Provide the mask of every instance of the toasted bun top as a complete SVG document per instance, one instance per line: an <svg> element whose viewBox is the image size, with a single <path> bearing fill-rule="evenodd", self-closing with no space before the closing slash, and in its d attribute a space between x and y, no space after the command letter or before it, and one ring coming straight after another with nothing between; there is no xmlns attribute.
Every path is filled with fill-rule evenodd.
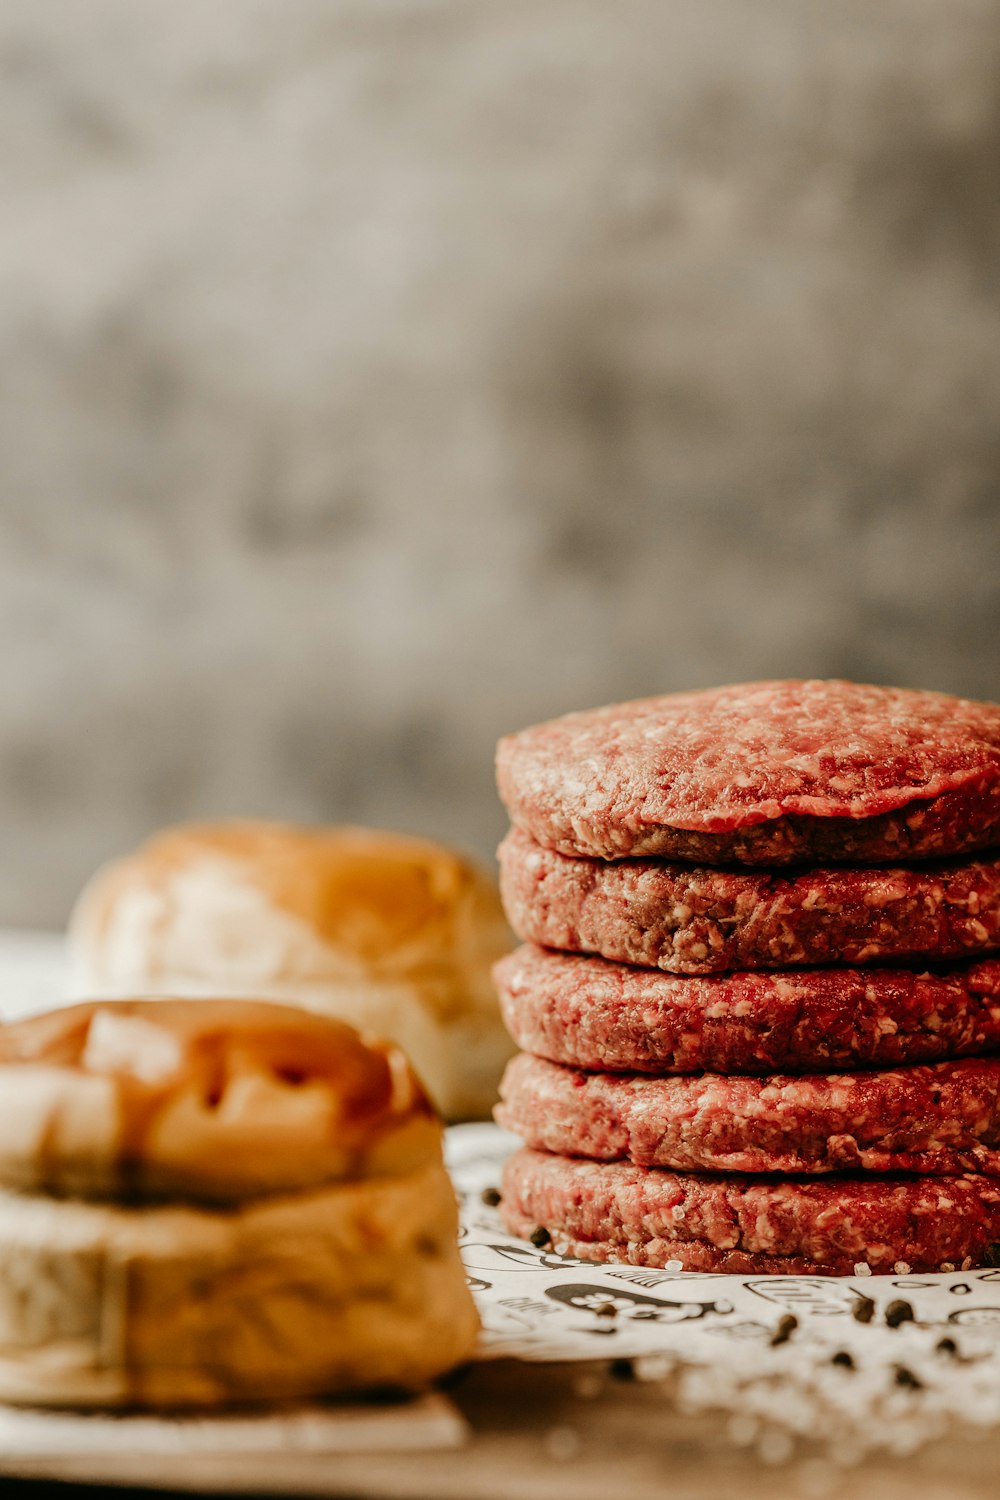
<svg viewBox="0 0 1000 1500"><path fill-rule="evenodd" d="M71 923L71 938L90 968L115 983L124 962L155 977L158 971L214 978L255 948L245 928L266 915L273 917L267 948L277 959L253 958L260 979L275 977L278 966L288 978L327 977L344 970L375 975L397 975L452 963L490 962L511 945L494 883L464 857L437 843L381 831L352 827L313 828L279 823L240 821L219 824L183 825L157 834L132 854L99 870L81 897ZM240 941L223 952L220 921L244 923ZM235 905L242 891L242 914Z"/></svg>
<svg viewBox="0 0 1000 1500"><path fill-rule="evenodd" d="M0 1184L92 1196L122 1195L230 1200L315 1187L345 1178L405 1174L440 1156L440 1127L432 1108L401 1051L390 1043L364 1038L347 1024L290 1007L247 1000L133 1000L87 1002L0 1027Z"/></svg>

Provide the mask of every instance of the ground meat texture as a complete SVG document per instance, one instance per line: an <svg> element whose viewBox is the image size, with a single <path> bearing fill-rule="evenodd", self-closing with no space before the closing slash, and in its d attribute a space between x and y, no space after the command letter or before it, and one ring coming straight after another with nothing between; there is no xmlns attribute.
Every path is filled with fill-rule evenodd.
<svg viewBox="0 0 1000 1500"><path fill-rule="evenodd" d="M598 953L612 960L681 973L865 963L875 960L943 959L985 953L1000 946L1000 856L904 868L830 868L783 874L687 866L654 860L597 861L571 858L545 848L515 828L500 846L501 890L510 924L522 939L561 950Z"/></svg>
<svg viewBox="0 0 1000 1500"><path fill-rule="evenodd" d="M1000 1050L1000 959L989 959L931 972L876 967L744 972L711 976L682 976L522 945L493 968L505 1023L519 1046L542 1057L586 1069L662 1073L714 1072L752 1075L915 1063Z"/></svg>
<svg viewBox="0 0 1000 1500"><path fill-rule="evenodd" d="M520 1137L530 1146L566 1155L686 1171L815 1174L845 1171L953 1176L974 1173L1000 1178L1000 1060L974 1059L886 1071L833 1075L777 1075L763 1079L714 1075L665 1077L581 1072L522 1053L508 1065L495 1118Z"/></svg>
<svg viewBox="0 0 1000 1500"><path fill-rule="evenodd" d="M833 681L779 681L663 696L565 716L502 739L497 752L497 785L513 819L541 842L572 856L612 858L651 854L706 864L881 863L946 856L1000 845L1000 706L935 694Z"/></svg>
<svg viewBox="0 0 1000 1500"><path fill-rule="evenodd" d="M526 1238L538 1224L548 1228L555 1252L586 1260L661 1267L674 1260L686 1271L849 1275L863 1262L875 1273L888 1273L902 1259L917 1273L982 1265L991 1245L1000 1239L1000 1182L982 1177L835 1177L823 1179L736 1178L677 1173L622 1163L590 1162L523 1148L508 1159L503 1173L501 1216L510 1233Z"/></svg>

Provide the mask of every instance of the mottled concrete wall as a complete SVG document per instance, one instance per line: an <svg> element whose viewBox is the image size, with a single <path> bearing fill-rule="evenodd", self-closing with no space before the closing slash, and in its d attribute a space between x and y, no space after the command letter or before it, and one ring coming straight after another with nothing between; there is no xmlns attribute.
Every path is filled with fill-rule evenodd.
<svg viewBox="0 0 1000 1500"><path fill-rule="evenodd" d="M243 811L378 822L433 833L488 854L502 827L489 764L496 734L555 711L648 691L770 674L840 674L997 696L1000 433L1000 11L991 0L752 0L555 0L525 5L462 0L7 1L0 24L0 837L0 921L58 922L92 863L166 819Z"/></svg>

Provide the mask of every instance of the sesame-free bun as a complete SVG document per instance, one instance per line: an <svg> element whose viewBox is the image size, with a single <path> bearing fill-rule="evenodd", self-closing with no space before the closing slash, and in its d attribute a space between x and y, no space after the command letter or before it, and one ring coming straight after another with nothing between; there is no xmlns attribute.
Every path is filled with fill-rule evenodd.
<svg viewBox="0 0 1000 1500"><path fill-rule="evenodd" d="M158 834L132 854L99 870L80 897L69 924L75 990L79 995L251 994L339 1017L367 1031L391 1038L403 1048L439 1109L449 1119L486 1117L495 1101L502 1067L513 1050L500 1018L490 967L513 944L493 882L479 869L443 845L381 831L350 827L316 828L250 821L176 827Z"/></svg>
<svg viewBox="0 0 1000 1500"><path fill-rule="evenodd" d="M277 1004L239 1000L163 998L86 1002L0 1027L0 1187L88 1196L180 1197L190 1201L233 1202L263 1195L318 1188L338 1180L404 1175L440 1158L440 1125L432 1106L399 1047L363 1036L343 1022Z"/></svg>
<svg viewBox="0 0 1000 1500"><path fill-rule="evenodd" d="M215 1406L424 1385L472 1354L479 1324L456 1248L457 1206L442 1158L440 1125L398 1048L368 1041L337 1021L258 1001L162 1000L97 1002L46 1014L0 1029L0 1400L47 1406Z"/></svg>

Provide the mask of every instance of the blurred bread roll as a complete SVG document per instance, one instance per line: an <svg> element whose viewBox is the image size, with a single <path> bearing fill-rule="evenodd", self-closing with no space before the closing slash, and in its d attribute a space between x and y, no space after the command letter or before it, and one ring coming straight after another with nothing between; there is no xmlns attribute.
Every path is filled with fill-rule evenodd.
<svg viewBox="0 0 1000 1500"><path fill-rule="evenodd" d="M212 1406L424 1384L471 1355L479 1325L456 1249L456 1201L442 1161L440 1124L399 1049L366 1042L348 1027L286 1007L254 1002L162 999L148 1002L97 1002L39 1016L0 1029L0 1400L48 1405Z"/></svg>
<svg viewBox="0 0 1000 1500"><path fill-rule="evenodd" d="M260 821L180 826L156 835L132 854L100 869L84 890L72 914L69 932L75 994L252 994L322 1012L397 1042L404 1049L440 1111L449 1119L489 1117L504 1064L514 1050L501 1021L490 966L513 944L492 879L470 862L440 844L381 831L350 827L313 828Z"/></svg>

